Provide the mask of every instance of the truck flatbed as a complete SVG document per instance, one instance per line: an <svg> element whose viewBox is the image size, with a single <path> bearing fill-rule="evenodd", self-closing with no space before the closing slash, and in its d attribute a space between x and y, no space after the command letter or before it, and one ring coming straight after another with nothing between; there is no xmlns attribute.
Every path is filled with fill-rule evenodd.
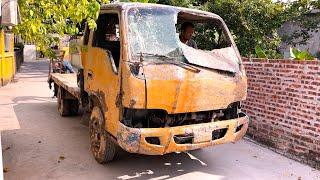
<svg viewBox="0 0 320 180"><path fill-rule="evenodd" d="M49 75L49 79L52 79L53 82L67 91L75 97L75 98L80 99L80 89L77 84L77 77L76 73L65 74L57 73L52 73Z"/></svg>

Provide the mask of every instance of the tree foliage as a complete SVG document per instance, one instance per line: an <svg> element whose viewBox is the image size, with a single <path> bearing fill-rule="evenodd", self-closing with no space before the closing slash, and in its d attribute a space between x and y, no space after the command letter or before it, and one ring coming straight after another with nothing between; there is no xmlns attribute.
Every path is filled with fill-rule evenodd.
<svg viewBox="0 0 320 180"><path fill-rule="evenodd" d="M314 57L307 51L300 51L299 49L291 48L290 49L290 54L291 58L293 58L295 60L300 60L298 61L305 60L314 60Z"/></svg>
<svg viewBox="0 0 320 180"><path fill-rule="evenodd" d="M57 37L52 34L57 34L62 35L66 33L71 34L75 34L79 32L77 25L81 23L84 19L87 21L90 28L94 28L96 26L95 21L98 16L100 7L100 3L108 3L108 0L19 0L18 2L20 10L21 18L21 23L15 27L14 31L22 36L24 41L35 42L38 47L44 52L49 53L48 50L51 44L57 41Z"/></svg>
<svg viewBox="0 0 320 180"><path fill-rule="evenodd" d="M58 42L58 38L55 34L62 36L65 34L73 35L79 33L79 25L83 23L83 22L87 22L90 29L94 29L96 26L95 22L98 17L101 4L105 4L109 3L109 0L19 0L18 3L20 10L21 20L22 22L14 28L15 33L20 34L24 41L30 42L34 42L38 47L42 51L47 55L52 56L52 52L49 47L53 44ZM147 0L134 0L137 2L147 2Z"/></svg>
<svg viewBox="0 0 320 180"><path fill-rule="evenodd" d="M291 35L282 37L282 40L289 44L293 45L294 46L297 44L306 44L307 41L310 37L310 32L316 31L317 33L320 29L320 13L309 13L313 10L318 11L320 10L320 1L300 0L299 1L295 1L291 3L291 5L288 9L289 14L291 14L291 22L294 22L297 26L298 24L300 28L294 31Z"/></svg>
<svg viewBox="0 0 320 180"><path fill-rule="evenodd" d="M265 53L271 56L276 56L276 49L280 43L280 39L277 34L277 29L287 20L287 16L285 12L285 4L279 2L273 3L272 0L245 0L241 1L233 0L216 0L207 4L206 8L210 11L219 14L226 22L232 33L240 51L242 55L247 56L254 53L256 45L258 45L263 49L269 50Z"/></svg>
<svg viewBox="0 0 320 180"><path fill-rule="evenodd" d="M320 8L320 0L298 0L290 3L276 2L272 0L211 0L207 1L201 0L123 0L123 1L146 2L150 2L201 9L215 13L219 15L224 19L230 30L242 55L249 56L255 53L256 47L262 48L268 57L278 57L277 49L281 41L277 33L278 28L286 21L300 21L304 28L300 32L296 32L291 39L298 37L308 38L307 31L317 28L319 21L314 21L318 18L311 18L311 22L304 19L304 14L312 9ZM15 27L14 31L22 36L25 41L35 42L41 50L48 53L49 46L58 40L51 34L57 34L62 35L66 33L71 34L77 34L79 30L77 26L85 21L91 29L96 27L95 21L98 17L101 3L109 3L109 0L18 0L22 23Z"/></svg>
<svg viewBox="0 0 320 180"><path fill-rule="evenodd" d="M299 0L288 3L280 2L282 1L264 0L211 0L207 1L199 0L159 0L158 3L198 8L218 14L223 18L233 35L240 52L244 56L251 56L252 54L256 54L256 47L263 50L268 57L279 57L280 55L277 49L282 40L277 31L285 22L290 21L301 22L300 24L303 28L299 31L295 32L289 41L292 41L298 37L302 37L302 41L306 41L309 37L307 32L311 29L316 29L320 22L314 18L310 18L310 20L306 20L304 15L312 9L320 8L320 0Z"/></svg>

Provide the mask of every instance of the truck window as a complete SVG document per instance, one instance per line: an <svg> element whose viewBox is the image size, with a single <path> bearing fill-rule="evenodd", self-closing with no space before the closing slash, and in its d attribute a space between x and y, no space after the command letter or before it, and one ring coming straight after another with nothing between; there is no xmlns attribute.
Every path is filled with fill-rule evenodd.
<svg viewBox="0 0 320 180"><path fill-rule="evenodd" d="M225 28L223 24L219 19L215 18L211 18L203 16L196 16L196 15L184 12L179 12L178 15L178 32L181 33L181 25L185 23L191 23L193 27L194 31L193 35L191 38L197 45L197 49L208 51L213 51L211 50L226 48L231 47L232 44Z"/></svg>
<svg viewBox="0 0 320 180"><path fill-rule="evenodd" d="M114 63L117 68L119 67L120 55L120 40L119 23L119 19L118 14L108 13L104 14L101 14L98 19L97 22L97 27L94 33L93 38L92 46L101 48L107 50L111 58L111 61L113 58Z"/></svg>

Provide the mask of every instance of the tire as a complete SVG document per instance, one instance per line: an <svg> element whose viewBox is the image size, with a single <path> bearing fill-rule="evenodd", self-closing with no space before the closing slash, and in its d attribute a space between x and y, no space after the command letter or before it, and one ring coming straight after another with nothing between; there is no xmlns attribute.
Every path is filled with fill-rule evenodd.
<svg viewBox="0 0 320 180"><path fill-rule="evenodd" d="M70 115L70 101L62 98L62 93L63 89L61 88L59 88L58 91L57 96L58 110L60 115L62 116L66 116Z"/></svg>
<svg viewBox="0 0 320 180"><path fill-rule="evenodd" d="M116 154L117 145L113 142L111 138L108 134L105 129L105 120L104 116L100 107L96 106L92 109L92 110L89 123L89 128L91 151L93 155L98 163L103 164L107 163L111 161L115 158Z"/></svg>

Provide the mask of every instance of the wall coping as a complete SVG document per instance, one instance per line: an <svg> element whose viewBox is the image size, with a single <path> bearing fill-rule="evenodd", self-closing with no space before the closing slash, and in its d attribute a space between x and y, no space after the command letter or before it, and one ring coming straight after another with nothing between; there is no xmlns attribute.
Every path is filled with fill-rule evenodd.
<svg viewBox="0 0 320 180"><path fill-rule="evenodd" d="M317 59L313 60L301 60L301 61L289 59L275 59L259 58L249 58L243 57L242 59L245 64L252 63L258 63L256 62L263 63L282 63L299 64L316 64L320 65L320 60Z"/></svg>

